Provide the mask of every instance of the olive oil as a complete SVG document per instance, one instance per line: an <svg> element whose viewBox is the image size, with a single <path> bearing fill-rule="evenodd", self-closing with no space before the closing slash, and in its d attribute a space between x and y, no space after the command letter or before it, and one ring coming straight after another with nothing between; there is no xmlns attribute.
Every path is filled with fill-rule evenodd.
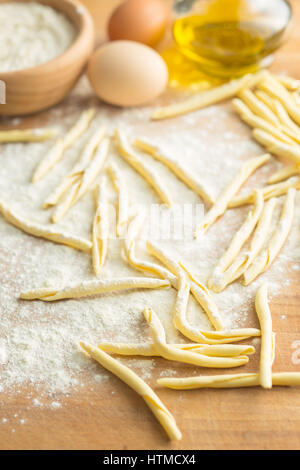
<svg viewBox="0 0 300 470"><path fill-rule="evenodd" d="M201 67L202 71L215 76L225 78L230 78L254 71L261 67L263 59L270 55L278 46L291 14L289 5L284 0L274 0L278 7L276 16L276 9L268 8L272 2L265 1L255 2L251 0L203 0L197 2L190 15L178 18L173 24L173 35L177 46L183 54ZM256 10L259 3L261 10Z"/></svg>

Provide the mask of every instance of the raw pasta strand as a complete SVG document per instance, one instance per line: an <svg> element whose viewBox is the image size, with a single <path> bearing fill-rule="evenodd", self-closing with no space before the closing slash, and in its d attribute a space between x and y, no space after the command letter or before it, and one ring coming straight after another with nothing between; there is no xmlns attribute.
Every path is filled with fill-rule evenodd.
<svg viewBox="0 0 300 470"><path fill-rule="evenodd" d="M190 172L179 163L162 154L158 148L147 143L139 139L135 139L134 145L138 148L149 154L154 158L162 163L168 168L182 181L191 189L196 193L207 203L211 205L214 202L212 198L208 193L201 182L193 176L192 172Z"/></svg>
<svg viewBox="0 0 300 470"><path fill-rule="evenodd" d="M286 143L294 144L294 141L286 135L278 128L271 124L267 121L259 116L254 115L244 102L239 99L234 99L232 102L235 110L239 115L243 121L253 128L258 128L271 134Z"/></svg>
<svg viewBox="0 0 300 470"><path fill-rule="evenodd" d="M194 279L191 279L191 291L193 295L201 307L202 307L210 321L216 330L223 330L223 324L221 319L219 313L218 309L211 295L205 287L205 286L198 281L197 280L197 284ZM149 241L147 243L147 249L151 255L155 256L158 259L165 265L168 270L172 272L176 276L178 276L178 273L183 266L178 263L171 258L160 248L155 244ZM187 275L191 276L190 271Z"/></svg>
<svg viewBox="0 0 300 470"><path fill-rule="evenodd" d="M92 159L94 155L96 150L101 142L105 138L106 130L103 126L101 129L96 131L88 141L78 161L67 175L62 181L52 192L48 197L45 202L43 206L45 208L55 205L58 203L64 193L75 183L79 180L85 170Z"/></svg>
<svg viewBox="0 0 300 470"><path fill-rule="evenodd" d="M117 361L101 350L86 343L80 341L80 345L85 353L86 353L105 368L115 375L140 395L165 430L170 439L180 440L182 436L176 424L175 419L153 391L140 377L127 367Z"/></svg>
<svg viewBox="0 0 300 470"><path fill-rule="evenodd" d="M243 101L250 109L253 113L262 118L274 126L279 128L279 122L275 114L261 101L253 94L251 90L247 89L243 89L239 94L239 96Z"/></svg>
<svg viewBox="0 0 300 470"><path fill-rule="evenodd" d="M109 138L104 138L99 147L94 157L89 164L80 177L78 181L70 188L62 202L56 206L52 215L52 221L55 223L59 222L65 215L86 193L88 191L99 175L103 167L108 156L110 142Z"/></svg>
<svg viewBox="0 0 300 470"><path fill-rule="evenodd" d="M204 388L231 388L254 387L260 385L260 374L256 373L244 373L240 374L228 374L190 377L182 378L161 378L157 380L158 384L168 388L179 390L190 390ZM300 372L281 372L281 373L272 373L272 385L279 386L295 386L300 385Z"/></svg>
<svg viewBox="0 0 300 470"><path fill-rule="evenodd" d="M260 274L267 270L271 266L285 242L291 229L293 218L295 201L296 191L294 188L290 188L285 198L278 226L275 231L270 240L268 247L258 256L244 273L244 285L248 285Z"/></svg>
<svg viewBox="0 0 300 470"><path fill-rule="evenodd" d="M47 173L51 171L54 166L60 161L63 156L64 152L85 132L94 116L95 116L95 109L90 109L83 112L75 124L68 133L64 137L57 140L53 147L49 152L42 160L35 171L31 182L36 182L42 179Z"/></svg>
<svg viewBox="0 0 300 470"><path fill-rule="evenodd" d="M300 189L300 177L293 177L288 180L283 182L271 185L266 186L263 188L261 190L265 201L271 198L280 196L286 194L290 188ZM229 206L231 208L238 207L244 205L253 203L254 191L234 198L230 201Z"/></svg>
<svg viewBox="0 0 300 470"><path fill-rule="evenodd" d="M0 143L5 143L26 142L43 142L52 138L57 135L57 130L49 128L47 129L22 129L4 130L0 131Z"/></svg>
<svg viewBox="0 0 300 470"><path fill-rule="evenodd" d="M200 235L200 233L204 233L220 216L224 214L230 202L234 196L240 188L253 172L259 167L267 162L270 158L270 154L266 154L261 156L253 158L250 160L246 161L240 170L235 177L227 187L221 191L221 192L212 208L206 213L204 217L202 222L196 230L196 236Z"/></svg>
<svg viewBox="0 0 300 470"><path fill-rule="evenodd" d="M102 179L101 183L97 185L95 189L96 209L93 222L92 243L93 241L92 256L93 266L95 274L99 275L102 268L105 262L107 256L109 235L109 218L107 208L108 200L107 195L106 180Z"/></svg>
<svg viewBox="0 0 300 470"><path fill-rule="evenodd" d="M255 351L254 347L249 345L233 345L229 344L211 345L205 345L194 343L189 343L185 344L171 344L172 347L197 353L214 357L237 357L243 355L252 355ZM119 355L134 356L160 356L153 343L139 343L135 344L129 343L125 343L103 342L104 343L99 343L97 347L106 352Z"/></svg>
<svg viewBox="0 0 300 470"><path fill-rule="evenodd" d="M253 210L250 211L246 219L240 228L236 233L231 242L228 248L217 264L213 272L211 277L208 281L208 288L218 291L217 285L218 283L218 279L230 265L235 259L239 253L242 247L249 237L253 231L258 221L263 209L264 201L261 191L255 189L254 200L254 205Z"/></svg>
<svg viewBox="0 0 300 470"><path fill-rule="evenodd" d="M269 178L267 182L268 184L272 184L280 182L285 180L295 175L299 175L300 177L300 164L298 165L292 165L285 167L282 169L272 174L270 178Z"/></svg>
<svg viewBox="0 0 300 470"><path fill-rule="evenodd" d="M196 353L175 348L166 343L165 333L162 325L157 315L150 309L145 309L143 313L146 320L150 328L152 339L155 346L160 355L166 359L200 366L204 367L223 368L237 367L246 364L250 359L246 356L228 358L205 356L200 353Z"/></svg>
<svg viewBox="0 0 300 470"><path fill-rule="evenodd" d="M150 169L143 161L134 151L130 146L128 141L124 133L116 130L115 133L115 139L120 154L128 164L132 166L146 181L154 190L162 201L168 206L172 206L171 197L165 189L163 184L154 170Z"/></svg>
<svg viewBox="0 0 300 470"><path fill-rule="evenodd" d="M268 286L265 282L258 290L256 295L255 302L255 306L258 317L260 323L261 331L261 342L260 365L260 383L263 388L272 388L272 374L273 352L272 327L272 319L271 314L268 303Z"/></svg>
<svg viewBox="0 0 300 470"><path fill-rule="evenodd" d="M247 269L258 254L259 254L263 247L266 239L269 233L269 228L271 224L273 213L276 206L277 200L276 198L272 198L265 204L250 244L249 250L244 253L241 253L233 262L218 280L215 280L215 291L218 292L222 291L227 285L233 282L241 276Z"/></svg>
<svg viewBox="0 0 300 470"><path fill-rule="evenodd" d="M129 216L129 204L128 191L123 178L118 168L115 164L111 163L107 168L108 173L111 179L115 189L118 194L118 201L117 206L118 210L117 229L117 236L124 236Z"/></svg>
<svg viewBox="0 0 300 470"><path fill-rule="evenodd" d="M234 96L244 88L255 86L261 78L261 72L253 75L247 75L241 78L242 79L233 80L218 87L213 88L193 96L184 101L174 104L156 109L152 114L152 119L156 120L169 118L195 111L232 97Z"/></svg>
<svg viewBox="0 0 300 470"><path fill-rule="evenodd" d="M45 301L51 301L63 299L86 297L86 296L109 293L125 290L138 289L151 289L167 287L169 286L169 282L165 280L150 278L144 278L140 277L136 278L132 277L120 278L104 279L93 281L83 281L82 283L74 284L61 288L54 287L39 288L21 293L20 298L27 300L32 300L37 299Z"/></svg>
<svg viewBox="0 0 300 470"><path fill-rule="evenodd" d="M92 244L90 240L87 240L80 237L69 234L59 230L52 227L45 226L34 222L29 221L11 208L4 202L0 200L0 212L5 219L14 226L18 228L26 233L31 235L49 240L56 243L66 245L79 250L86 251L90 251L92 247Z"/></svg>
<svg viewBox="0 0 300 470"><path fill-rule="evenodd" d="M253 134L254 139L267 149L271 153L276 156L282 158L286 158L295 162L296 163L300 163L300 149L296 146L290 145L283 142L278 139L267 132L260 129L254 129Z"/></svg>

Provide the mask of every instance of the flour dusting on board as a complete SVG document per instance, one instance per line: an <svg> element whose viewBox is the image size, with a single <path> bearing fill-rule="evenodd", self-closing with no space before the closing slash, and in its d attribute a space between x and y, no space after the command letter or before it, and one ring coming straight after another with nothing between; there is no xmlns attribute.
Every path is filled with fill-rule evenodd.
<svg viewBox="0 0 300 470"><path fill-rule="evenodd" d="M110 378L109 373L82 355L77 346L79 339L96 344L102 341L135 342L149 341L149 330L142 314L144 307L152 307L158 314L165 328L168 342L185 342L184 338L174 329L171 314L176 294L173 289L127 292L52 303L20 301L18 297L20 292L35 287L61 285L94 278L90 255L62 246L28 236L10 225L0 216L0 258L1 268L0 299L0 391L18 394L21 386L29 387L28 406L41 406L49 395L53 397L48 406L55 411L61 407L58 397L86 384L97 388ZM159 147L167 155L179 161L199 177L213 196L228 184L246 160L263 152L251 139L249 130L232 111L230 103L210 107L182 117L157 123L149 121L151 108L116 110L99 103L96 117L87 133L66 153L64 158L45 179L36 184L30 184L32 174L37 164L53 143L13 144L0 146L0 197L24 216L43 223L49 222L50 211L41 210L42 204L61 179L72 167L89 136L104 123L112 134L115 127L122 127L130 138L141 138ZM300 264L300 248L299 239L300 207L298 194L293 228L287 243L271 269L246 288L238 281L232 284L223 293L213 294L226 327L258 326L254 312L254 295L263 278L270 282L270 295L275 296L286 288L298 272ZM244 207L228 211L200 240L161 241L161 246L187 264L198 279L205 282L250 208ZM61 135L75 122L83 108L89 107L91 103L89 85L84 77L64 105L58 106L47 113L47 125L58 126ZM90 237L94 205L92 194L88 193L67 215L58 226L69 232L85 237ZM130 201L144 204L148 208L159 201L143 179L132 170L112 149L110 159L116 161L122 170L130 192ZM172 195L175 203L202 204L201 200L162 165L143 153L143 158L157 171ZM143 276L131 268L121 256L121 240L110 240L108 261L100 274L104 277ZM151 380L158 358L124 358L120 360L134 369L145 379ZM262 186L270 174L281 166L277 160L273 159L247 181L245 191L254 186ZM191 324L207 329L210 325L199 305L191 297L188 314ZM138 257L149 259L145 249L145 244L142 239L138 245ZM176 364L168 363L168 375L176 375ZM116 198L113 188L109 187L109 200L114 203ZM274 219L279 218L280 206Z"/></svg>

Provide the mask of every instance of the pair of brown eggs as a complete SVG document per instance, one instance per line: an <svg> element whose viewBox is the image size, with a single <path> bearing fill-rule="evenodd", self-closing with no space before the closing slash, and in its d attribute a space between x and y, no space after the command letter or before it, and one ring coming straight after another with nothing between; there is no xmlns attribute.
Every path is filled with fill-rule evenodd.
<svg viewBox="0 0 300 470"><path fill-rule="evenodd" d="M88 77L93 88L98 97L104 101L117 106L135 106L147 104L153 100L165 90L168 80L168 72L165 63L161 57L153 48L160 40L164 34L169 20L169 11L164 0L126 0L113 12L108 25L108 34L111 41L100 47L94 54L90 60L88 68Z"/></svg>

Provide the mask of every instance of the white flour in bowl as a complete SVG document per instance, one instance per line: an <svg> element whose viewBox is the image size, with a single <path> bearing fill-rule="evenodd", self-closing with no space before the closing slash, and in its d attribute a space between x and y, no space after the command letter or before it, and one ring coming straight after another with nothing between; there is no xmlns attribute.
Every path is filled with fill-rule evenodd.
<svg viewBox="0 0 300 470"><path fill-rule="evenodd" d="M30 68L47 62L57 57L67 50L74 41L76 34L76 29L66 16L51 7L34 2L30 3L22 3L12 2L0 4L0 72L7 72Z"/></svg>

